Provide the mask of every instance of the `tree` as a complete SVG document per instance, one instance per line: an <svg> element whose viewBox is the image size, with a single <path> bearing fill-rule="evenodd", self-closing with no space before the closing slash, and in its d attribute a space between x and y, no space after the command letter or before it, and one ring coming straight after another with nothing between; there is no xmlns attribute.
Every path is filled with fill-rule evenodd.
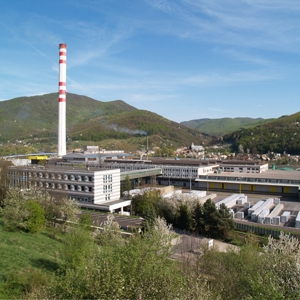
<svg viewBox="0 0 300 300"><path fill-rule="evenodd" d="M2 214L4 226L6 230L11 231L15 231L19 229L25 229L25 224L24 222L28 219L29 215L29 213L25 206L26 199L23 196L20 190L18 189L10 189L7 193L3 203L4 208L2 210Z"/></svg>
<svg viewBox="0 0 300 300"><path fill-rule="evenodd" d="M156 211L153 205L149 205L144 209L143 216L144 220L142 226L142 230L147 230L154 225L155 220L157 217Z"/></svg>
<svg viewBox="0 0 300 300"><path fill-rule="evenodd" d="M234 223L232 216L227 206L223 203L222 203L218 211L220 215L220 218L218 223L218 227L219 233L222 238L226 238L229 236L229 232L234 229L235 226Z"/></svg>
<svg viewBox="0 0 300 300"><path fill-rule="evenodd" d="M131 198L131 194L130 196L129 192L132 188L132 186L131 181L129 176L127 175L125 178L125 180L123 188L122 195L126 194L125 195L127 196L125 197L129 199Z"/></svg>
<svg viewBox="0 0 300 300"><path fill-rule="evenodd" d="M224 238L228 237L229 232L234 228L234 223L230 214L229 209L223 203L218 210L214 202L209 198L203 205L202 207L199 205L196 206L193 212L193 221L195 228L197 232L205 235L211 237L219 237Z"/></svg>
<svg viewBox="0 0 300 300"><path fill-rule="evenodd" d="M121 239L121 236L120 227L118 223L114 221L115 218L113 214L109 213L107 216L107 219L104 223L102 229L95 230L94 234L93 234L95 238L97 243L100 245L114 245L119 243Z"/></svg>
<svg viewBox="0 0 300 300"><path fill-rule="evenodd" d="M281 232L278 240L273 238L269 235L268 244L264 246L265 256L265 264L266 272L270 272L274 287L277 288L278 295L282 295L282 299L300 299L300 285L299 281L300 271L300 255L299 240L289 234Z"/></svg>
<svg viewBox="0 0 300 300"><path fill-rule="evenodd" d="M3 209L4 205L4 200L6 197L9 187L8 172L8 168L11 164L11 162L6 161L2 159L0 161L0 208L2 207Z"/></svg>
<svg viewBox="0 0 300 300"><path fill-rule="evenodd" d="M61 197L59 196L55 197L45 191L42 192L37 190L31 190L28 196L33 197L40 205L44 209L45 217L48 222L52 222L56 219L62 219L65 221L77 222L78 218L78 215L80 211L78 202L67 197Z"/></svg>
<svg viewBox="0 0 300 300"><path fill-rule="evenodd" d="M203 209L201 204L199 203L198 202L192 214L193 224L193 228L195 232L199 234L203 233L203 220L202 222L203 214Z"/></svg>
<svg viewBox="0 0 300 300"><path fill-rule="evenodd" d="M179 209L177 215L176 221L176 225L179 229L186 230L190 231L192 228L192 215L190 210L187 204L182 203L181 205L180 203Z"/></svg>
<svg viewBox="0 0 300 300"><path fill-rule="evenodd" d="M148 190L141 194L139 194L133 197L132 201L132 205L134 214L144 217L147 215L152 214L153 210L156 213L159 201L161 200L161 196L159 191L157 190Z"/></svg>
<svg viewBox="0 0 300 300"><path fill-rule="evenodd" d="M173 197L169 198L165 197L167 198L161 198L156 207L157 211L157 214L162 217L167 221L167 223L175 224L176 220L176 216L178 208L178 201L172 198Z"/></svg>
<svg viewBox="0 0 300 300"><path fill-rule="evenodd" d="M154 156L157 157L162 157L162 152L161 148L157 148L155 151Z"/></svg>
<svg viewBox="0 0 300 300"><path fill-rule="evenodd" d="M44 219L48 222L52 222L56 219L60 219L63 218L65 222L68 221L77 221L79 211L77 202L67 198L55 198L46 192L42 192L37 190L21 190L17 188L9 190L7 193L3 203L4 207L2 211L4 225L7 230L17 230L18 228L27 230L26 223L30 218L30 214L38 214L40 210L40 217L43 210ZM27 204L28 201L32 201L38 205Z"/></svg>
<svg viewBox="0 0 300 300"><path fill-rule="evenodd" d="M4 207L2 211L3 219L4 224L6 229L10 231L14 231L18 229L23 229L32 233L36 233L41 231L44 228L45 222L44 210L38 203L35 198L28 197L28 195L22 191L16 188L17 189L10 189L7 193L4 203Z"/></svg>
<svg viewBox="0 0 300 300"><path fill-rule="evenodd" d="M39 204L31 200L25 203L24 208L28 210L28 219L25 223L25 229L31 233L37 233L41 231L44 227L46 219L45 218L43 209L41 208Z"/></svg>
<svg viewBox="0 0 300 300"><path fill-rule="evenodd" d="M217 235L217 222L218 218L217 213L217 209L214 202L210 199L208 199L203 205L203 212L202 217L200 214L200 220L198 221L201 226L202 226L201 230L205 235L210 236L212 237Z"/></svg>

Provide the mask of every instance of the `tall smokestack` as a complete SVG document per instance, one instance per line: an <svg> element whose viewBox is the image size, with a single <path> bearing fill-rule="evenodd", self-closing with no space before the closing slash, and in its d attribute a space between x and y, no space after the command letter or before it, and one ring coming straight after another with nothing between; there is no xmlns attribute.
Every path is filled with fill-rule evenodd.
<svg viewBox="0 0 300 300"><path fill-rule="evenodd" d="M60 44L59 47L59 84L58 107L58 156L60 157L64 155L66 155L66 56L67 48L66 44Z"/></svg>

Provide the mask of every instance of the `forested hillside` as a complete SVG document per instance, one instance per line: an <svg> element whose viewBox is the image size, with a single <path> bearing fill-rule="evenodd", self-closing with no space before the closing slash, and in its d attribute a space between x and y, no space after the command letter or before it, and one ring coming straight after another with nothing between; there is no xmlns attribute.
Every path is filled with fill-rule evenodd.
<svg viewBox="0 0 300 300"><path fill-rule="evenodd" d="M181 122L181 124L204 133L215 136L219 137L237 130L254 127L267 122L271 121L271 119L267 119L257 118L256 119L250 118L244 118L238 117L240 118L232 118L210 119L198 119L189 121Z"/></svg>
<svg viewBox="0 0 300 300"><path fill-rule="evenodd" d="M101 143L105 146L110 147L116 146L118 140L123 140L123 145L122 149L129 150L140 147L142 143L145 144L146 135L151 139L151 146L167 147L172 148L180 146L188 146L193 142L196 144L211 144L212 138L206 134L201 134L199 131L191 129L153 113L148 111L139 110L127 104L123 100L118 100L107 102L98 101L84 96L68 93L67 98L67 115L66 113L67 127L68 147L72 148L82 145L82 143ZM22 144L29 144L39 151L55 151L57 138L58 110L57 93L30 97L23 97L1 102L0 103L0 141L4 144L9 142L14 144L16 140L22 141ZM6 154L14 154L14 151L11 147ZM80 142L74 145L74 141Z"/></svg>
<svg viewBox="0 0 300 300"><path fill-rule="evenodd" d="M171 146L172 143L175 146L189 146L194 141L199 141L208 143L212 140L208 135L202 134L196 130L190 129L177 123L164 118L163 117L151 112L143 110L136 110L134 111L124 112L116 114L112 114L106 117L93 119L83 124L77 124L72 130L70 134L74 139L79 140L83 139L88 140L101 140L113 137L116 139L127 139L134 135L139 136L151 136L151 142L156 144L156 146L166 145Z"/></svg>
<svg viewBox="0 0 300 300"><path fill-rule="evenodd" d="M0 122L1 134L0 141L29 138L33 136L42 136L56 134L58 121L58 98L57 93L28 97L22 97L0 102ZM136 110L137 109L120 100L105 102L97 101L88 97L68 93L67 100L67 115L66 113L68 131L71 131L74 125L80 123L84 123L96 117L104 117L108 115L126 111Z"/></svg>
<svg viewBox="0 0 300 300"><path fill-rule="evenodd" d="M257 153L277 152L281 153L285 152L291 154L300 154L300 112L299 112L289 116L284 116L278 119L272 121L252 128L239 130L224 136L224 142L232 142L236 151L238 151L240 144L242 147L245 152L249 149L253 153Z"/></svg>

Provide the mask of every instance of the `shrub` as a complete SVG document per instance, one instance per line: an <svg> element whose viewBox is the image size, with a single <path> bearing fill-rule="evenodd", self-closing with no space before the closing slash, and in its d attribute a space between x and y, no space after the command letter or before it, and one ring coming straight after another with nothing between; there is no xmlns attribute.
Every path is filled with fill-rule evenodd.
<svg viewBox="0 0 300 300"><path fill-rule="evenodd" d="M28 211L28 219L25 223L25 229L31 233L37 233L41 231L44 227L46 219L45 218L44 211L39 204L33 201L28 201L25 203L25 207Z"/></svg>

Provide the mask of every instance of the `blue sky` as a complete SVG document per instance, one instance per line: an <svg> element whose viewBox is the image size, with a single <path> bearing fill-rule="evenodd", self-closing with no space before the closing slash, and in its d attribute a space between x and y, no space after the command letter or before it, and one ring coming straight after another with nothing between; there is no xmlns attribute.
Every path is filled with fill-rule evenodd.
<svg viewBox="0 0 300 300"><path fill-rule="evenodd" d="M1 4L0 18L0 100L57 92L58 78L58 44L67 43L67 91L105 101L120 99L137 108L151 111L177 122L203 118L250 117L274 118L299 112L300 84L300 2L296 0L62 0L11 0Z"/></svg>

